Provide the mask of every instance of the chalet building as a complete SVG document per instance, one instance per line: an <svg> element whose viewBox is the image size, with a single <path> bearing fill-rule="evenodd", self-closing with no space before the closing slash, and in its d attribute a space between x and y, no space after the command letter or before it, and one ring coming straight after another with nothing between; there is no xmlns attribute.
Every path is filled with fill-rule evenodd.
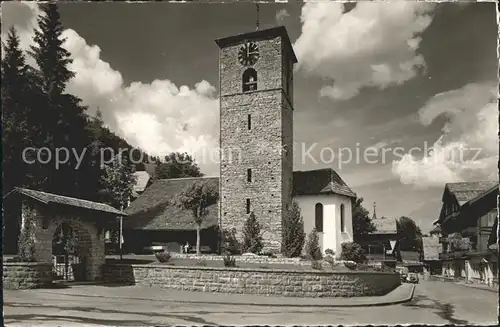
<svg viewBox="0 0 500 327"><path fill-rule="evenodd" d="M178 194L194 183L202 181L212 184L213 188L219 189L219 177L197 177L193 178L163 179L154 181L125 211L128 215L124 223L125 250L135 252L151 245L167 245L170 251L179 251L181 246L188 243L192 245L196 244L196 227L191 212L180 208L174 203ZM299 204L304 221L304 232L309 233L314 227L319 232L321 250L331 249L340 257L341 243L352 242L352 201L357 196L353 192L335 171L331 169L321 169L308 171L296 171L293 175L293 200ZM221 217L218 203L209 207L207 215L204 219L201 228L201 245L210 252L218 252L221 230L226 228L221 223ZM265 215L255 214L265 232L268 221Z"/></svg>
<svg viewBox="0 0 500 327"><path fill-rule="evenodd" d="M399 247L399 241L397 229L396 219L382 217L378 218L376 214L376 204L374 203L373 208L372 223L377 227L375 231L364 236L363 239L358 241L365 251L366 255L368 261L377 264L383 264L388 266L395 267L397 261L401 261L401 255Z"/></svg>
<svg viewBox="0 0 500 327"><path fill-rule="evenodd" d="M136 183L134 186L132 200L135 200L139 195L143 193L145 189L151 185L155 177L155 164L145 163L141 164L133 174L136 178Z"/></svg>
<svg viewBox="0 0 500 327"><path fill-rule="evenodd" d="M478 182L449 183L445 185L442 201L443 203L439 219L434 222L441 230L440 242L441 246L441 252L439 256L443 266L443 276L461 280L471 283L483 283L491 286L498 285L498 249L493 246L493 234L497 235L493 228L497 219L497 206L498 182Z"/></svg>
<svg viewBox="0 0 500 327"><path fill-rule="evenodd" d="M441 235L440 231L435 230L436 228L431 231L430 236L424 237L422 238L423 248L423 258L424 272L428 275L442 275L442 263L439 256L441 252L441 248L440 239Z"/></svg>

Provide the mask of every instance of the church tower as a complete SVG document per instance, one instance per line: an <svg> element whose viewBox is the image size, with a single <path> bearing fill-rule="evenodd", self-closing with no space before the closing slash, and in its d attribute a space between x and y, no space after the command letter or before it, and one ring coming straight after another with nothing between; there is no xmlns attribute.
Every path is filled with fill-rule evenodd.
<svg viewBox="0 0 500 327"><path fill-rule="evenodd" d="M261 230L264 241L264 250L281 251L282 231L282 223L284 215L292 203L293 153L293 65L297 61L285 27L277 27L215 40L219 47L220 109L220 148L221 152L220 191L220 227L224 230L236 229L238 237L241 241L244 224L250 213L254 213L261 226Z"/></svg>

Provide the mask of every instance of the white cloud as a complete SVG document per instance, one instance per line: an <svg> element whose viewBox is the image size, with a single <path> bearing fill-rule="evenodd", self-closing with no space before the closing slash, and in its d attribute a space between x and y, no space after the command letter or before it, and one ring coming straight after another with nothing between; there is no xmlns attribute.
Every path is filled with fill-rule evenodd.
<svg viewBox="0 0 500 327"><path fill-rule="evenodd" d="M496 83L467 84L460 89L437 94L419 111L420 120L423 125L429 125L438 117L446 116L447 120L442 130L444 134L431 146L432 150L419 158L411 154L405 154L400 160L393 163L392 171L405 184L413 184L420 187L433 186L441 186L445 183L462 181L492 179L497 179L498 145L498 110L496 96Z"/></svg>
<svg viewBox="0 0 500 327"><path fill-rule="evenodd" d="M303 6L301 15L302 31L294 46L299 62L298 67L307 73L333 81L321 89L320 94L337 99L348 99L357 95L362 87L377 87L382 89L395 84L400 84L416 76L418 67L425 67L424 57L416 53L421 40L418 34L428 27L432 19L430 13L436 4L408 1L386 3L382 2L358 2L355 8L343 14L343 3L325 1L323 2L308 2Z"/></svg>
<svg viewBox="0 0 500 327"><path fill-rule="evenodd" d="M379 150L388 146L391 145L398 143L404 140L403 138L396 138L398 139L393 139L383 140L369 146L368 147L368 148L372 148L378 150Z"/></svg>
<svg viewBox="0 0 500 327"><path fill-rule="evenodd" d="M73 59L70 69L77 74L68 84L67 91L81 98L93 113L98 107L103 113L105 123L115 132L127 140L131 145L139 147L153 155L165 155L171 151L188 151L195 157L204 173L212 175L218 173L218 163L203 157L203 150L217 148L218 144L219 125L218 118L218 101L214 96L215 88L206 81L201 81L192 88L185 86L178 87L168 79L154 81L149 84L134 82L129 85L125 85L121 74L100 58L100 48L96 45L89 45L75 30L67 29L62 34L66 40L63 46L70 52ZM2 27L2 38L10 26L15 26L18 30L22 43L22 47L26 49L30 44L39 11L37 6L25 2L12 4L2 3L3 16L8 12L14 15Z"/></svg>
<svg viewBox="0 0 500 327"><path fill-rule="evenodd" d="M276 18L275 16L276 21L278 24L283 22L286 18L290 16L290 15L286 9L280 9L276 14Z"/></svg>

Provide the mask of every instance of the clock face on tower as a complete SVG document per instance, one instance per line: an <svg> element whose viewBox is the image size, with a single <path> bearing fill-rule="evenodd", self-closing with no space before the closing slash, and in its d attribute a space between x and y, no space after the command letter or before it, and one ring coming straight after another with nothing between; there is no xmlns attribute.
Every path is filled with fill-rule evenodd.
<svg viewBox="0 0 500 327"><path fill-rule="evenodd" d="M241 46L241 47L238 53L238 59L241 65L248 66L254 65L258 60L259 58L259 52L258 48L256 44L252 42L248 42Z"/></svg>

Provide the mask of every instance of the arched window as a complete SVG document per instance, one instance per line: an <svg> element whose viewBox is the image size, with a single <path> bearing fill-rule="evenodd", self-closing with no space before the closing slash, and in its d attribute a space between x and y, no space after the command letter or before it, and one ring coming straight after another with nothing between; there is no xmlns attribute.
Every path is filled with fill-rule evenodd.
<svg viewBox="0 0 500 327"><path fill-rule="evenodd" d="M345 232L345 211L344 204L341 204L340 209L340 216L341 222L340 220L341 226L341 232Z"/></svg>
<svg viewBox="0 0 500 327"><path fill-rule="evenodd" d="M315 206L315 228L317 232L323 232L323 206L321 203L317 203Z"/></svg>
<svg viewBox="0 0 500 327"><path fill-rule="evenodd" d="M257 74L256 70L252 68L248 68L243 74L242 78L243 92L252 91L257 90Z"/></svg>

